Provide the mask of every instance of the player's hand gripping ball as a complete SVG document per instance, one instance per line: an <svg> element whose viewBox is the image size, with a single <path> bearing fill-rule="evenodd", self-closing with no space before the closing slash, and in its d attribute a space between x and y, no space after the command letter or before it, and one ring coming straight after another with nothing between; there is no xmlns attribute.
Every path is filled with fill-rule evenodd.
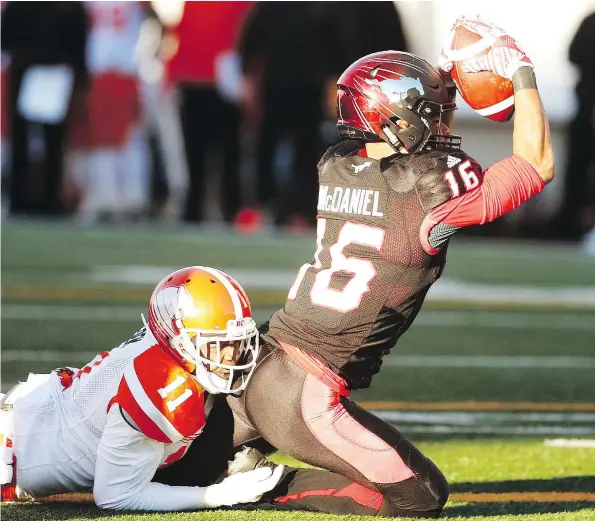
<svg viewBox="0 0 595 521"><path fill-rule="evenodd" d="M440 54L438 66L443 74L450 74L464 100L479 114L489 119L501 122L508 121L514 113L514 94L512 80L514 74L521 66L534 67L531 61L513 38L497 26L478 19L469 19L462 17L455 21L446 44Z"/></svg>

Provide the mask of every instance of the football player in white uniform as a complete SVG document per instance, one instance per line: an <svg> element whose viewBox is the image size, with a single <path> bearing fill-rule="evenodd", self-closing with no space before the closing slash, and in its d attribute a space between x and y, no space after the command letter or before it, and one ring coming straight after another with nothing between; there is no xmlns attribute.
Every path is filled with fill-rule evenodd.
<svg viewBox="0 0 595 521"><path fill-rule="evenodd" d="M236 281L221 271L207 267L190 267L174 272L160 282L151 296L147 324L129 340L112 350L101 353L81 369L67 368L56 370L47 375L30 375L28 381L18 385L3 398L0 413L0 480L3 500L15 500L20 493L36 498L61 493L92 490L96 504L101 508L164 511L200 509L255 501L275 486L281 477L283 467L266 467L230 476L221 482L204 487L169 486L151 481L156 471L182 458L195 438L200 435L206 421L205 395L239 392L245 387L254 369L259 349L259 337L246 293Z"/></svg>

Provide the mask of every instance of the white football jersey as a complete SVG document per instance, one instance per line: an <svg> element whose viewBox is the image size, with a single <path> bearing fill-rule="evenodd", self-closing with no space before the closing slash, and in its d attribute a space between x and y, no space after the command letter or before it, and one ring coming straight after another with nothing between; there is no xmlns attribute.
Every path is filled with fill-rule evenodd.
<svg viewBox="0 0 595 521"><path fill-rule="evenodd" d="M189 489L166 497L157 489L166 486L150 482L157 468L170 464L183 456L192 440L202 431L205 423L204 392L194 379L171 356L158 346L152 334L143 328L128 341L108 352L101 353L81 369L66 368L52 372L45 382L14 401L14 449L17 460L17 481L20 488L35 497L93 489L96 502L106 507L163 510L181 509L180 503L191 501L190 487L166 487L170 489Z"/></svg>
<svg viewBox="0 0 595 521"><path fill-rule="evenodd" d="M87 44L87 62L89 70L92 74L111 72L135 76L139 67L135 60L135 49L144 17L143 8L140 2L104 1L100 2L88 2L84 4L90 18L90 31Z"/></svg>

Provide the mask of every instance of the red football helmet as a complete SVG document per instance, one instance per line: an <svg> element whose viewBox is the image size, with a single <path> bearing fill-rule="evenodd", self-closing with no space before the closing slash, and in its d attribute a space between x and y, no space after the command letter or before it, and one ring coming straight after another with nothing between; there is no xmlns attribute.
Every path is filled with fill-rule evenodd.
<svg viewBox="0 0 595 521"><path fill-rule="evenodd" d="M414 153L432 149L439 146L460 147L461 137L449 135L453 112L456 108L455 98L456 88L451 79L443 76L430 63L410 53L391 51L384 51L365 56L352 64L338 79L337 108L337 130L340 137L373 141L386 141L398 152Z"/></svg>

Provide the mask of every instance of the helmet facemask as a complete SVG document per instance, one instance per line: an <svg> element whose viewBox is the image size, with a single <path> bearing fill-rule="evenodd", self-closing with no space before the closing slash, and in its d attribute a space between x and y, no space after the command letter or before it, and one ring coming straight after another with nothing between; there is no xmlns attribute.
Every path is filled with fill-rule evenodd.
<svg viewBox="0 0 595 521"><path fill-rule="evenodd" d="M246 386L255 368L259 350L259 334L254 321L250 316L241 320L229 320L226 331L192 329L183 327L181 319L178 323L179 334L172 338L171 346L183 359L192 364L195 368L192 375L201 386L208 392L214 394L222 393L233 394L240 393ZM233 346L233 357L235 363L227 362L222 355L230 350L228 346Z"/></svg>
<svg viewBox="0 0 595 521"><path fill-rule="evenodd" d="M380 126L385 140L396 152L409 154L417 152L446 147L453 148L460 148L461 142L460 136L450 135L450 128L456 106L454 102L442 104L426 99L410 100L406 97L402 105L393 108L383 105L384 111L395 115L391 118L378 111L384 121Z"/></svg>
<svg viewBox="0 0 595 521"><path fill-rule="evenodd" d="M454 111L457 109L455 101L445 104L441 104L428 100L422 100L418 105L416 109L425 125L429 128L430 133L420 150L429 150L439 148L460 148L461 144L461 137L450 133L454 114Z"/></svg>

